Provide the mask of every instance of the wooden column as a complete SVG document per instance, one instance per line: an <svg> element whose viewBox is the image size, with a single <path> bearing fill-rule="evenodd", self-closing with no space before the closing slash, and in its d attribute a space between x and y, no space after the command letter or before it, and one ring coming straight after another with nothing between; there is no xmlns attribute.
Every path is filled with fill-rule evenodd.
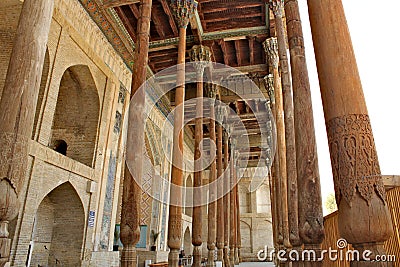
<svg viewBox="0 0 400 267"><path fill-rule="evenodd" d="M299 232L291 230L291 242L294 248L298 250L304 242L304 249L312 249L319 248L324 238L323 216L322 209L322 203L318 165L318 161L311 96L310 85L305 54L304 41L298 3L298 0L285 0L285 9L287 28L287 34L289 43L294 103L297 164L297 188L307 188L307 190L298 190L299 229L293 228L300 231ZM297 216L292 212L289 208L289 216Z"/></svg>
<svg viewBox="0 0 400 267"><path fill-rule="evenodd" d="M284 112L285 131L286 151L287 190L288 200L288 217L289 235L290 247L292 247L292 242L298 246L300 243L298 231L298 208L297 179L296 156L295 134L293 109L293 101L289 65L286 47L286 38L285 29L282 16L283 16L284 0L273 0L269 2L274 15L276 26L276 32L278 43L278 50L280 62L282 85Z"/></svg>
<svg viewBox="0 0 400 267"><path fill-rule="evenodd" d="M168 261L169 261L169 266L176 267L178 266L179 258L179 253L182 241L182 192L181 188L183 185L183 134L184 118L185 80L185 65L186 43L186 28L189 22L190 17L193 15L197 7L197 2L190 0L171 0L171 6L179 28L179 37L177 69L177 86L175 94L175 101L176 107L174 115L173 149L172 156L173 162L171 180L172 184L170 194L171 198L171 202L176 204L169 206L168 237L168 246L170 249Z"/></svg>
<svg viewBox="0 0 400 267"><path fill-rule="evenodd" d="M222 156L223 158L222 147L222 139L223 133L222 124L224 113L220 103L216 108L216 117L218 122L217 127L217 175L218 179L217 188L217 197L218 195L217 204L217 235L216 239L217 245L217 261L224 262L223 254L224 242L224 214L223 191L223 181L222 177L223 173L223 163Z"/></svg>
<svg viewBox="0 0 400 267"><path fill-rule="evenodd" d="M128 121L126 158L123 187L121 217L121 240L123 247L121 258L121 267L132 267L137 266L137 260L136 245L140 238L140 213L141 191L141 179L143 167L143 158L145 134L145 122L143 117L145 102L145 92L141 87L146 80L148 56L148 50L152 1L150 0L141 0L140 5L140 15L138 23L138 31L134 59L135 64L132 75L132 82L131 101L135 101L133 106L132 102L129 109Z"/></svg>
<svg viewBox="0 0 400 267"><path fill-rule="evenodd" d="M0 227L0 266L4 266L9 260L11 241L8 230L8 223L17 217L19 209L18 196L24 184L28 162L28 149L33 127L35 112L42 73L54 3L54 0L24 0L16 33L16 37L12 51L0 102Z"/></svg>
<svg viewBox="0 0 400 267"><path fill-rule="evenodd" d="M374 140L351 40L341 0L308 0L309 13L323 105L331 157L331 161L336 193L336 199L339 209L338 219L340 235L360 251L360 255L367 249L373 252L370 258L377 254L385 254L383 244L393 233L391 221L385 198L385 191L381 176ZM350 266L385 266L385 263L371 262L357 262L353 261Z"/></svg>
<svg viewBox="0 0 400 267"><path fill-rule="evenodd" d="M235 248L237 244L236 237L236 214L237 210L236 203L235 189L236 185L236 179L234 161L235 163L234 157L235 151L236 141L231 138L231 144L230 163L229 161L230 169L230 189L231 187L230 194L230 220L229 245L230 251L229 256L230 266L233 267L235 264Z"/></svg>
<svg viewBox="0 0 400 267"><path fill-rule="evenodd" d="M208 241L207 239L208 256L207 267L215 267L215 257L214 255L216 247L216 214L217 202L213 201L208 204ZM210 170L209 185L210 183L209 193L209 197L210 201L216 199L217 191L217 186L212 183L216 180L217 172L216 159L214 158L211 163ZM216 143L215 118L215 102L213 101L210 106L210 123L209 127L211 143L212 142ZM210 84L209 86L208 97L215 100L216 96L216 85Z"/></svg>
<svg viewBox="0 0 400 267"><path fill-rule="evenodd" d="M277 178L277 182L280 188L279 192L280 200L280 206L279 208L282 226L282 240L279 240L280 245L282 245L286 248L290 248L289 235L288 209L287 192L287 181L286 158L285 126L284 120L283 99L281 87L281 82L278 68L279 64L278 43L276 38L270 38L265 41L264 45L271 65L273 70L274 80L275 106L277 134L277 153L275 156L276 158L278 154L279 168Z"/></svg>
<svg viewBox="0 0 400 267"><path fill-rule="evenodd" d="M224 190L223 204L224 208L224 266L230 266L229 253L229 249L230 217L230 196L229 191L230 185L229 154L229 135L227 131L224 131L224 186L223 184Z"/></svg>
<svg viewBox="0 0 400 267"><path fill-rule="evenodd" d="M201 199L202 199L201 191L199 190L202 185L202 179L203 169L201 156L200 143L203 138L203 80L204 70L210 62L211 57L211 53L208 47L200 45L195 45L192 49L190 54L192 62L195 62L197 77L197 91L195 129L195 141L194 164L195 171L194 174L193 211L192 224L192 243L194 247L193 254L193 267L200 267L202 256L201 249L202 241L202 207L195 203L202 203Z"/></svg>
<svg viewBox="0 0 400 267"><path fill-rule="evenodd" d="M278 194L280 190L280 186L277 178L279 174L279 158L278 151L275 151L273 165L269 173L270 188L272 217L273 225L273 237L275 250L279 250L279 245L283 245L282 224L282 214L279 212L280 208L280 199ZM274 121L276 121L276 114L274 82L274 74L269 74L268 76L264 77L268 92L269 98L269 103L272 114ZM270 145L274 146L275 139L274 141L273 139ZM272 67L271 63L269 67Z"/></svg>
<svg viewBox="0 0 400 267"><path fill-rule="evenodd" d="M238 184L235 188L236 196L236 204L237 208L236 219L236 224L237 226L236 231L237 229L236 236L236 246L235 261L235 265L239 265L239 264L241 261L240 253L241 245L241 237L240 218L240 204L239 199ZM235 169L235 173L237 177L237 169Z"/></svg>

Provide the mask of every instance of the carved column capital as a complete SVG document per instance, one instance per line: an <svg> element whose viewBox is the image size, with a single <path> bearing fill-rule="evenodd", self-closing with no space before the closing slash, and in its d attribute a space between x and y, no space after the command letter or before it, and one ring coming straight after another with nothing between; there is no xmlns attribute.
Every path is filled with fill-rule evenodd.
<svg viewBox="0 0 400 267"><path fill-rule="evenodd" d="M217 93L217 85L215 84L208 83L205 85L206 91L206 93L209 98L216 99Z"/></svg>
<svg viewBox="0 0 400 267"><path fill-rule="evenodd" d="M268 57L269 65L275 69L278 69L279 63L278 43L277 38L275 37L271 37L273 38L266 39L263 44L264 49Z"/></svg>
<svg viewBox="0 0 400 267"><path fill-rule="evenodd" d="M275 104L275 97L274 93L275 89L274 84L274 78L273 74L270 74L266 76L265 75L264 79L267 86L267 91L271 104Z"/></svg>
<svg viewBox="0 0 400 267"><path fill-rule="evenodd" d="M190 57L191 61L195 63L196 70L198 74L202 76L204 72L204 69L210 64L211 60L211 51L209 47L201 45L197 45L193 46L190 52Z"/></svg>
<svg viewBox="0 0 400 267"><path fill-rule="evenodd" d="M226 115L226 108L220 104L216 106L216 119L218 123L222 124L224 120L224 118Z"/></svg>
<svg viewBox="0 0 400 267"><path fill-rule="evenodd" d="M179 28L186 28L189 22L189 20L194 14L197 8L198 3L194 0L171 0L171 4L170 4L173 11L174 16Z"/></svg>
<svg viewBox="0 0 400 267"><path fill-rule="evenodd" d="M284 1L282 0L269 0L269 6L273 13L275 17L282 17L283 15L284 5Z"/></svg>

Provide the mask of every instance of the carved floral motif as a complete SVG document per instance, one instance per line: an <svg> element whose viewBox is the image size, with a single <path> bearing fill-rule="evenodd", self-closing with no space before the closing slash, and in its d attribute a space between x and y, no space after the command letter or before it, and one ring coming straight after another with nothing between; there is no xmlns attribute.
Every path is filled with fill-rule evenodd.
<svg viewBox="0 0 400 267"><path fill-rule="evenodd" d="M353 114L332 119L327 124L327 129L331 158L333 175L335 183L336 198L338 205L343 198L350 206L357 191L369 204L374 194L376 194L383 200L385 200L385 192L383 183L381 179L381 174L370 123L368 115L360 114Z"/></svg>
<svg viewBox="0 0 400 267"><path fill-rule="evenodd" d="M188 24L190 19L194 14L197 8L198 3L196 1L192 0L171 0L171 5L173 12L175 18L179 28L186 28Z"/></svg>

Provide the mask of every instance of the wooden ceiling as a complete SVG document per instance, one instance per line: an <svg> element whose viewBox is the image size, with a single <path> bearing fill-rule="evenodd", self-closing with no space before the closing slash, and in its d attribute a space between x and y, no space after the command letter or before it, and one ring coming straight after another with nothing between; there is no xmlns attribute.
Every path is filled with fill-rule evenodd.
<svg viewBox="0 0 400 267"><path fill-rule="evenodd" d="M233 67L248 75L261 90L265 97L262 101L258 96L255 101L251 92L245 92L250 88L243 87L241 96L246 95L246 100L240 99L236 93L223 88L220 92L221 100L229 105L233 113L227 117L239 117L246 129L246 133L240 133L249 137L250 149L243 155L250 165L256 166L260 160L264 162L267 157L266 153L268 144L263 143L261 137L271 135L258 126L260 122L254 114L258 114L258 118L269 118L268 110L265 108L267 95L263 77L269 72L266 62L266 57L262 43L270 36L270 32L274 32L274 21L270 19L270 14L266 0L198 0L198 9L187 28L187 53L193 45L202 44L212 48L212 61ZM149 65L154 74L177 64L178 46L178 28L169 5L170 0L153 0L150 30ZM104 7L113 9L118 16L132 40L136 43L136 32L138 20L140 13L138 0L103 0ZM185 133L189 135L190 139L194 138L194 124L192 120L186 126ZM185 104L185 116L193 117L195 111L195 105ZM186 94L187 98L195 97L194 90L188 85ZM209 133L208 128L209 120L205 119L204 134L206 138ZM174 91L168 96L170 104L174 107ZM209 147L205 145L204 151L208 151ZM185 60L189 62L189 52ZM165 84L171 83L167 78ZM172 83L176 80L172 79Z"/></svg>
<svg viewBox="0 0 400 267"><path fill-rule="evenodd" d="M270 24L269 19L269 10L264 0L199 0L198 8L187 29L187 47L188 51L195 44L202 44L208 46L212 49L213 61L234 67L240 67L265 64L265 54L262 43L269 35ZM149 65L155 73L176 64L178 49L178 29L169 4L168 0L153 0L151 23ZM115 10L132 39L136 42L136 32L139 13L139 3L131 3L139 1L131 0L129 5L126 1L108 0L114 3L108 5Z"/></svg>

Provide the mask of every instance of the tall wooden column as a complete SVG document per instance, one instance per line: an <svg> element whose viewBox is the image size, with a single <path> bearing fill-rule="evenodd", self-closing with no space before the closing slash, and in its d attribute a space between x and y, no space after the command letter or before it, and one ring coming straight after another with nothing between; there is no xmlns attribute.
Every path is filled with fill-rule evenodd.
<svg viewBox="0 0 400 267"><path fill-rule="evenodd" d="M281 82L279 74L279 66L278 43L276 38L270 38L265 41L264 45L271 65L273 70L274 82L276 123L277 131L277 153L279 161L279 168L277 178L277 183L279 183L280 206L279 208L282 226L282 240L278 240L284 247L288 248L290 247L289 236L288 208L287 183L286 156L285 128L284 117L283 99L281 86Z"/></svg>
<svg viewBox="0 0 400 267"><path fill-rule="evenodd" d="M236 246L235 261L235 265L239 265L239 264L241 261L240 254L241 244L241 237L240 218L240 204L239 199L238 184L235 188L236 196L236 204L237 208L236 219L236 226L237 224L236 233ZM237 169L235 169L235 174L237 177Z"/></svg>
<svg viewBox="0 0 400 267"><path fill-rule="evenodd" d="M385 191L381 177L380 169L369 118L350 36L341 0L308 0L309 13L314 45L329 144L332 168L336 193L336 199L339 209L338 219L340 235L362 253L366 249L373 251L372 259L375 254L384 254L383 242L388 239L393 232L390 217L385 199ZM384 266L384 263L372 262L357 262L353 261L350 266Z"/></svg>
<svg viewBox="0 0 400 267"><path fill-rule="evenodd" d="M184 122L185 76L186 33L186 28L189 22L190 17L193 15L197 7L197 2L190 0L172 0L171 5L175 18L179 27L179 39L177 69L177 86L175 94L175 101L176 107L174 115L173 149L172 156L173 163L171 183L177 187L171 186L170 194L171 198L171 202L177 204L169 206L168 237L168 245L170 249L169 256L169 266L178 267L179 253L182 241L182 192L181 188L183 184L183 126Z"/></svg>
<svg viewBox="0 0 400 267"><path fill-rule="evenodd" d="M323 219L321 194L317 152L314 125L310 86L306 61L303 35L298 3L298 0L285 0L285 9L287 28L287 34L289 42L291 70L294 99L295 130L296 138L297 170L297 188L307 188L307 190L298 190L299 232L295 232L291 230L292 237L291 242L295 249L299 249L304 242L304 249L312 249L319 248L324 238L324 228L322 223ZM295 216L290 210L289 208L289 216Z"/></svg>
<svg viewBox="0 0 400 267"><path fill-rule="evenodd" d="M285 29L282 16L283 16L284 0L270 0L270 6L274 14L276 26L276 32L278 43L278 50L280 62L282 83L282 87L284 111L285 132L286 150L287 187L288 201L288 214L289 236L290 245L300 246L300 242L298 230L298 204L297 181L296 154L295 133L293 107L293 102L290 73L286 46L286 38Z"/></svg>
<svg viewBox="0 0 400 267"><path fill-rule="evenodd" d="M193 254L193 267L200 267L202 255L201 253L202 237L202 206L199 206L195 203L201 203L201 197L202 199L201 191L199 190L202 185L202 169L203 169L201 157L200 143L203 138L203 80L204 70L210 62L211 57L211 53L208 47L200 45L195 45L190 52L192 62L195 62L197 77L197 91L195 129L195 141L194 164L195 171L194 174L193 212L192 225L192 243L194 247Z"/></svg>
<svg viewBox="0 0 400 267"><path fill-rule="evenodd" d="M216 214L217 202L213 201L208 204L208 241L207 239L208 256L207 267L215 267L215 257L214 255L216 247ZM210 108L210 123L209 127L211 143L213 141L216 145L215 117L215 107L216 89L216 85L210 84L209 86L208 97L213 99ZM216 159L214 158L211 163L210 170L209 185L210 183L209 194L209 200L215 200L217 193L217 187L214 183L216 179L217 173Z"/></svg>
<svg viewBox="0 0 400 267"><path fill-rule="evenodd" d="M148 53L152 0L141 0L140 5L140 15L138 25L138 35L134 58L135 63L132 76L132 86L131 99L134 101L134 105L131 104L129 109L125 171L123 186L123 190L121 216L121 240L123 247L121 258L121 267L133 267L137 265L136 245L140 238L140 212L141 190L140 186L143 166L143 159L142 157L144 149L143 145L145 137L144 133L145 129L144 113L145 99L145 93L143 89L139 90L141 86L146 80Z"/></svg>
<svg viewBox="0 0 400 267"><path fill-rule="evenodd" d="M227 131L224 131L224 186L223 184L225 194L223 198L224 212L224 266L230 266L229 253L229 240L230 226L231 228L230 221L230 196L229 191L230 185L229 154L229 136Z"/></svg>
<svg viewBox="0 0 400 267"><path fill-rule="evenodd" d="M279 250L279 245L283 245L282 224L282 214L279 212L280 208L280 201L278 193L280 189L279 183L277 182L277 178L279 174L279 155L277 150L275 153L273 165L269 173L271 202L273 232L274 246L276 250ZM273 118L276 122L276 114L274 82L274 74L269 74L268 76L264 77L268 92L269 98L269 103ZM274 174L271 173L274 172Z"/></svg>
<svg viewBox="0 0 400 267"><path fill-rule="evenodd" d="M218 181L217 186L217 197L218 195L217 204L217 235L216 239L217 245L217 261L224 262L223 254L224 242L224 214L223 191L223 181L222 177L223 173L223 160L222 145L223 129L222 124L224 114L222 106L219 104L216 108L216 115L218 123L216 129L217 127L217 177Z"/></svg>
<svg viewBox="0 0 400 267"><path fill-rule="evenodd" d="M10 253L11 242L8 231L8 223L18 215L19 207L18 196L24 183L28 162L28 147L33 127L35 112L39 90L51 21L54 4L54 0L24 0L16 33L16 37L11 55L5 82L0 102L0 227L0 266L4 266L8 261Z"/></svg>
<svg viewBox="0 0 400 267"><path fill-rule="evenodd" d="M231 159L229 163L230 165L230 189L231 187L230 194L230 218L229 245L230 251L229 256L230 266L233 267L235 264L235 248L237 244L236 237L236 215L237 209L236 202L235 189L237 181L236 180L235 170L234 161L235 148L236 144L235 143L236 141L231 138L231 148L230 157Z"/></svg>

